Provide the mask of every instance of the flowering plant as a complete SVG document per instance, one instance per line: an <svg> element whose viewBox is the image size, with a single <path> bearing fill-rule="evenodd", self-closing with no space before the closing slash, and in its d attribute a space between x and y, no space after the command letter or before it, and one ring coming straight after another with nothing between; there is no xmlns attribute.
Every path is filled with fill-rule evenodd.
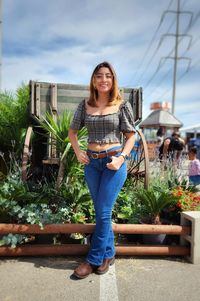
<svg viewBox="0 0 200 301"><path fill-rule="evenodd" d="M176 204L176 208L180 210L181 211L200 211L200 195L197 194L197 193L186 190L185 190L181 187L177 187L172 191L173 196L178 196L179 198L178 202Z"/></svg>

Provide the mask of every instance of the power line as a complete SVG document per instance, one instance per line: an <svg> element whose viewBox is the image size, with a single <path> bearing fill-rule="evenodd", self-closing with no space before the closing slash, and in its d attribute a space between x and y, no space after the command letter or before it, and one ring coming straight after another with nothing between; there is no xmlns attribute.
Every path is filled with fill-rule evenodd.
<svg viewBox="0 0 200 301"><path fill-rule="evenodd" d="M156 54L160 47L160 45L159 43L155 50L148 62L145 68L145 72L150 68L148 67L152 64L151 63L153 60ZM137 82L140 82L142 80L143 76L144 73L143 72ZM173 25L175 21L170 25L169 29L168 27L168 33L169 31Z"/></svg>
<svg viewBox="0 0 200 301"><path fill-rule="evenodd" d="M163 21L162 16L161 17L161 18L156 30L150 42L150 43L147 48L140 62L140 64L139 64L137 69L136 70L135 76L136 78L139 71L139 69L143 66L145 59L145 58L149 52L153 43L154 43L156 36L161 26ZM166 9L169 9L173 1L174 0L171 0L168 5L168 8ZM139 81L138 79L137 82Z"/></svg>
<svg viewBox="0 0 200 301"><path fill-rule="evenodd" d="M147 64L145 68L145 72L146 72L151 64L152 61L161 45L161 43L159 43L153 54ZM169 3L167 10L162 14L158 28L159 28L162 23L164 19L165 15L166 12L170 10L169 9L173 1L173 0ZM167 31L168 34L170 30L174 24L176 20L175 19L169 27ZM137 80L136 85L137 87L138 81L139 83L142 79L144 74L143 72L138 80ZM145 53L142 60L142 65L144 61L144 59L147 53L145 51ZM187 0L185 0L183 4L182 3L182 8L184 7ZM154 41L154 37L156 36L155 34L152 40ZM137 70L136 75L138 72ZM158 69L157 72L159 71ZM157 31L156 32L157 34Z"/></svg>
<svg viewBox="0 0 200 301"><path fill-rule="evenodd" d="M164 74L164 75L158 83L157 86L160 87L163 81L168 77L169 77L170 73L171 73L171 69L169 69L167 73ZM145 97L145 98L149 98L158 88L157 88L155 89L154 89L146 96Z"/></svg>
<svg viewBox="0 0 200 301"><path fill-rule="evenodd" d="M167 56L163 58L161 58L160 62L156 70L153 75L148 81L146 85L146 88L155 77L158 72L167 59L171 59L174 60L173 77L173 83L172 104L172 113L174 113L175 106L176 86L176 80L177 68L178 60L184 59L185 60L189 60L189 65L191 59L186 57L182 57L178 56L178 46L181 40L186 37L186 36L190 38L190 42L188 46L188 49L190 46L192 37L188 35L184 34L179 34L179 19L182 14L189 15L190 15L190 21L187 28L187 32L192 25L193 15L193 13L189 11L181 11L180 8L180 0L177 0L177 9L176 11L172 10L166 10L163 14L163 19L168 13L172 14L170 13L176 14L176 33L164 34L161 38L158 47L160 46L165 38L169 36L175 37L175 46L171 52L170 50L170 55ZM172 57L171 55L174 51L174 55Z"/></svg>
<svg viewBox="0 0 200 301"><path fill-rule="evenodd" d="M160 86L161 82L165 81L164 80L169 74L171 70L169 70L162 78L160 82L159 81L158 86ZM190 47L193 47L200 39L200 35L199 37L192 41ZM173 89L171 88L169 89L168 89L160 96L155 98L159 99L163 97L163 96L167 94L167 92L171 91ZM180 76L177 81L181 78L187 74L188 74L189 70L188 67L187 69L183 74L183 76ZM144 98L147 98L154 93L157 88L155 89L149 94ZM185 54L188 50L185 50L182 55L184 56ZM196 17L195 19L195 23L194 21L192 26L196 23L197 19ZM196 65L192 64L194 65L190 66L190 70L191 69ZM200 15L200 11L197 15L197 16ZM164 62L165 64L165 61Z"/></svg>
<svg viewBox="0 0 200 301"><path fill-rule="evenodd" d="M160 45L159 47L159 44L153 53L145 67L145 72L147 71L156 54L159 49ZM137 79L136 85L137 87L137 83L141 81L143 77L144 73L141 73L141 75L138 80ZM159 29L164 19L162 14L158 28ZM169 32L175 21L169 26L168 31ZM151 45L152 45L155 39L154 37L157 36L155 35L154 34ZM144 54L142 62L144 62L144 59L148 52L146 53L145 51L145 56ZM172 0L168 6L168 8L171 6ZM157 34L157 30L158 31L157 29L156 34Z"/></svg>
<svg viewBox="0 0 200 301"><path fill-rule="evenodd" d="M158 72L163 65L165 64L166 60L162 60L164 59L162 57L161 59L158 66L156 70L146 84L146 85L143 86L143 89L147 88L151 82L155 77ZM188 32L194 25L200 16L200 11L199 11L194 19L192 20L191 24L189 24L185 32L185 36ZM170 57L174 51L174 47L168 54L167 57ZM183 37L181 37L178 41L178 43L179 45L183 38ZM163 63L160 62L164 61L163 62Z"/></svg>
<svg viewBox="0 0 200 301"><path fill-rule="evenodd" d="M171 88L170 88L166 90L158 97L155 98L158 100L163 98L163 96L164 96L173 89ZM178 83L182 78L188 74L189 70L187 71L186 71L179 76L177 80ZM190 66L190 70L198 66L199 64L200 66L200 60L199 60L195 62L193 62L195 63Z"/></svg>

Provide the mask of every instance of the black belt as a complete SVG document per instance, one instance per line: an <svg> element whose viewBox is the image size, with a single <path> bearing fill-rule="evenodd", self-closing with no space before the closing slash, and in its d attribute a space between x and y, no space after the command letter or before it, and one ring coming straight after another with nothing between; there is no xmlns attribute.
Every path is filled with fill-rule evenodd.
<svg viewBox="0 0 200 301"><path fill-rule="evenodd" d="M99 153L93 152L89 150L88 152L87 150L87 155L92 158L95 159L99 159L107 157L113 156L122 151L122 149L117 149L119 150L112 150L107 152L107 151Z"/></svg>

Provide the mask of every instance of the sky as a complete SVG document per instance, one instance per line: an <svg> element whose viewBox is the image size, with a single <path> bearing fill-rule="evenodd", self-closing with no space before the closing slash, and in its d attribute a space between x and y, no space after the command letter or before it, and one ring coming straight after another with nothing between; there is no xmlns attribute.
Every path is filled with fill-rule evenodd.
<svg viewBox="0 0 200 301"><path fill-rule="evenodd" d="M89 84L91 74L96 65L103 61L109 61L116 71L120 87L128 87L132 88L143 87L143 120L151 113L150 106L151 102L172 102L175 44L177 0L100 0L28 0L2 0L2 48L1 87L3 91L10 91L15 93L16 89L23 83L27 83L31 80L58 83ZM184 127L200 124L200 95L199 91L200 81L200 0L180 0L179 34L176 89L175 108L174 115L182 122Z"/></svg>

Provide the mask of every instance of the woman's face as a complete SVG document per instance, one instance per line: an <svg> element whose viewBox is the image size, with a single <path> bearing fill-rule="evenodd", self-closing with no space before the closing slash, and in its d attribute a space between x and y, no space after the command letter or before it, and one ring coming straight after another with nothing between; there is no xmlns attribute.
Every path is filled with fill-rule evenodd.
<svg viewBox="0 0 200 301"><path fill-rule="evenodd" d="M101 67L95 74L93 84L94 82L94 87L95 87L99 94L107 94L111 91L113 84L113 76L109 68L105 67Z"/></svg>

